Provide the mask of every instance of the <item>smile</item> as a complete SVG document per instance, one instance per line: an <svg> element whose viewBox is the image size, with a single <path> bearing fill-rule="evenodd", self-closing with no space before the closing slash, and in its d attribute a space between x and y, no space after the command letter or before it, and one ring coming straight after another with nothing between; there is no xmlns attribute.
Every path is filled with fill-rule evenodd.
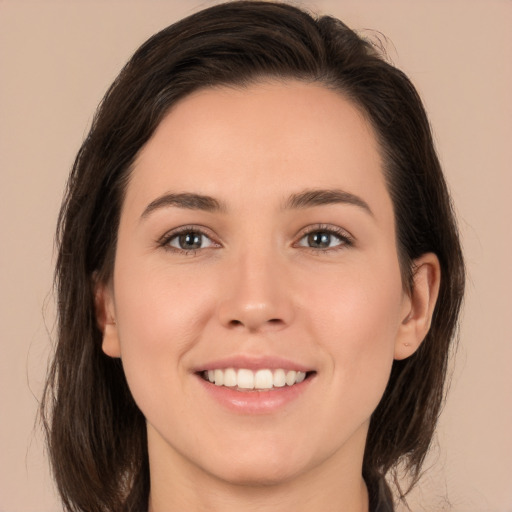
<svg viewBox="0 0 512 512"><path fill-rule="evenodd" d="M282 388L286 386L291 386L303 382L307 376L306 372L295 370L273 369L259 369L255 371L243 368L238 369L232 368L218 369L206 370L200 374L204 379L217 386L222 386L227 387L241 391L267 391L276 388Z"/></svg>

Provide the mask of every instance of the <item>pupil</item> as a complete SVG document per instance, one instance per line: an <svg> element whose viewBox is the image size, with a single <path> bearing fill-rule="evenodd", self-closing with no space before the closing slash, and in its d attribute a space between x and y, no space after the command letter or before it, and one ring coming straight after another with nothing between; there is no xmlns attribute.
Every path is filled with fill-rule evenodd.
<svg viewBox="0 0 512 512"><path fill-rule="evenodd" d="M311 233L308 237L308 242L311 247L324 248L329 247L330 243L330 234L325 232L317 232Z"/></svg>
<svg viewBox="0 0 512 512"><path fill-rule="evenodd" d="M201 235L196 233L187 233L179 236L179 243L182 249L199 249L201 246Z"/></svg>

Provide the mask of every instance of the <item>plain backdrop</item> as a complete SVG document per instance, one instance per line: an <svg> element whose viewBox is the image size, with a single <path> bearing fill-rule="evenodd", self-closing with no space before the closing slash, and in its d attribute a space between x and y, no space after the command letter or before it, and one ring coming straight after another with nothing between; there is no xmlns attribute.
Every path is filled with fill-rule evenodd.
<svg viewBox="0 0 512 512"><path fill-rule="evenodd" d="M382 1L314 0L302 3L317 12L335 14L355 29L376 29L389 37L388 50L393 62L410 76L422 95L433 126L436 144L454 199L462 233L469 275L467 296L450 394L440 421L435 444L419 488L410 497L412 511L512 512L512 270L511 202L512 184L512 3L508 0ZM54 227L67 174L101 96L133 51L150 35L179 18L212 4L195 0L141 1L52 1L0 0L0 347L0 512L40 512L61 511L47 467L40 433L35 417L51 345L54 309L51 295Z"/></svg>

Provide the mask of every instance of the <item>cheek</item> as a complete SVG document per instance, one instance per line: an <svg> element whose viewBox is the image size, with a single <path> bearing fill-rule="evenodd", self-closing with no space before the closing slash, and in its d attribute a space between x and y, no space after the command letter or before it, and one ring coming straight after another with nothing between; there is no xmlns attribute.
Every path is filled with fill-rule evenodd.
<svg viewBox="0 0 512 512"><path fill-rule="evenodd" d="M170 346L179 353L181 343L187 343L204 322L205 309L212 310L212 299L215 294L215 284L209 280L196 278L185 270L171 268L158 260L152 264L145 264L142 258L139 262L124 261L120 259L116 269L119 278L116 283L116 312L122 325L127 327L122 340L135 339L147 349L165 348Z"/></svg>
<svg viewBox="0 0 512 512"><path fill-rule="evenodd" d="M116 264L116 272L114 276L116 303L116 312L123 365L129 386L136 401L146 415L151 415L152 404L173 403L176 409L176 397L173 392L179 388L180 380L184 377L182 361L184 356L200 339L206 322L214 307L214 284L204 279L199 282L185 272L171 272L157 263L153 265L136 264L121 257Z"/></svg>
<svg viewBox="0 0 512 512"><path fill-rule="evenodd" d="M308 302L313 308L309 316L312 335L330 357L332 372L332 384L339 392L338 399L349 402L348 406L354 411L367 409L372 411L377 405L387 384L394 356L394 347L401 320L403 294L398 266L392 263L384 266L368 265L360 271L352 268L350 272L341 271L325 279L322 294L319 287L308 291Z"/></svg>

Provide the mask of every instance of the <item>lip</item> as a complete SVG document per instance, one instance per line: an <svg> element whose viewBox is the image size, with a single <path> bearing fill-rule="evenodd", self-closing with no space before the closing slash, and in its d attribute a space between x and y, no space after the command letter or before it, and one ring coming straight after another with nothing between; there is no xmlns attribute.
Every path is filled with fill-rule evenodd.
<svg viewBox="0 0 512 512"><path fill-rule="evenodd" d="M207 400L217 404L223 409L239 415L254 415L275 414L289 407L303 397L311 387L315 380L316 372L312 368L285 358L262 356L255 357L243 356L230 357L207 362L194 370L193 376L197 381ZM268 369L273 370L278 369L304 371L308 377L300 383L288 386L266 390L248 390L240 391L224 386L218 386L204 379L202 375L203 371L227 368L243 368L255 371L259 369Z"/></svg>
<svg viewBox="0 0 512 512"><path fill-rule="evenodd" d="M195 374L209 370L232 368L238 369L242 368L254 371L261 369L269 369L271 370L282 369L286 371L292 370L301 371L305 373L314 371L314 368L306 366L303 364L284 358L269 356L254 356L238 355L208 362L192 370Z"/></svg>
<svg viewBox="0 0 512 512"><path fill-rule="evenodd" d="M266 414L270 414L275 413L299 399L308 390L315 379L315 375L311 375L300 383L280 388L273 388L269 390L260 391L256 390L240 391L224 386L218 386L203 379L199 374L195 374L194 376L209 399L215 401L222 407L232 412L243 415Z"/></svg>

